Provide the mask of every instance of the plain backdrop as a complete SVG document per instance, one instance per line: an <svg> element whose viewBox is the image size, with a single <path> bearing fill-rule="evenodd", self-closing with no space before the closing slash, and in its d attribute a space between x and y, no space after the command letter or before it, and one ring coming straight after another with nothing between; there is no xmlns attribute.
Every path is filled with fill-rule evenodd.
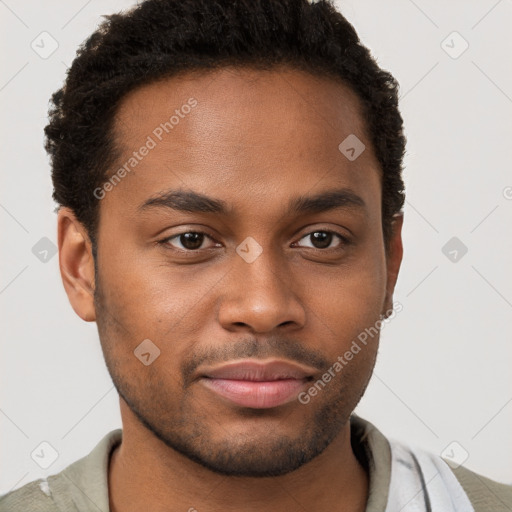
<svg viewBox="0 0 512 512"><path fill-rule="evenodd" d="M512 2L508 0L452 1L432 0L349 0L336 3L382 66L394 73L401 85L401 108L408 138L405 178L407 196L404 233L405 254L395 296L404 308L382 331L380 352L374 376L356 412L375 424L385 435L439 454L454 448L459 458L467 452L466 467L502 482L512 483L512 375L512 263L512 69L509 62L512 51ZM108 431L121 426L118 398L104 364L95 323L85 323L71 310L58 272L58 257L50 252L57 239L49 162L42 146L49 96L60 87L78 45L96 28L102 16L130 7L134 2L126 0L0 1L0 53L1 155L0 222L2 229L0 289L1 332L0 383L0 494L40 477L55 473L89 452ZM50 444L59 455L48 469L41 468L30 455ZM33 49L43 37L45 52L57 43L59 47L46 59Z"/></svg>

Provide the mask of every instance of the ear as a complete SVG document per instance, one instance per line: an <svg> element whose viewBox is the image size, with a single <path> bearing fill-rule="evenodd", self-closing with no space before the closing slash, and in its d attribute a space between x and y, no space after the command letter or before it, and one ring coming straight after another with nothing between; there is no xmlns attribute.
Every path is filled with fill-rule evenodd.
<svg viewBox="0 0 512 512"><path fill-rule="evenodd" d="M58 235L59 265L64 287L72 307L79 317L88 322L96 320L94 304L94 286L95 281L94 270L94 262L92 252L92 245L85 228L76 218L72 210L66 207L61 207L58 212Z"/></svg>
<svg viewBox="0 0 512 512"><path fill-rule="evenodd" d="M403 256L402 234L403 218L403 212L394 215L392 222L391 236L389 242L388 249L386 255L387 276L386 293L382 314L386 316L393 308L393 294Z"/></svg>

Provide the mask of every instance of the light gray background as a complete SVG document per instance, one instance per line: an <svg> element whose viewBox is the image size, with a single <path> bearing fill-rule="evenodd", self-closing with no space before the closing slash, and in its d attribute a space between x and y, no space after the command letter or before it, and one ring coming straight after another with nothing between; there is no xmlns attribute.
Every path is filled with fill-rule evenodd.
<svg viewBox="0 0 512 512"><path fill-rule="evenodd" d="M356 412L371 421L387 436L439 453L456 440L455 456L468 451L467 467L499 481L512 483L512 391L510 365L512 353L512 244L511 240L512 200L512 89L511 52L512 1L508 0L455 1L353 0L337 4L384 67L392 71L401 84L401 106L408 138L405 179L407 190L404 237L405 256L395 295L404 309L383 331L379 359L370 386ZM2 319L0 430L1 461L0 494L40 477L54 473L88 453L108 431L121 426L117 395L105 368L94 323L85 323L76 316L68 302L58 273L58 255L43 263L32 253L32 247L44 236L56 243L56 222L48 161L42 145L49 95L60 87L77 47L96 27L101 16L133 5L129 0L0 1L1 72L0 83L2 158L0 199L1 245L0 304ZM45 440L58 451L58 459L45 471L29 455ZM45 60L30 47L45 30L58 42L59 48ZM441 248L455 235L469 250L455 263L444 255ZM461 38L449 35L456 30L470 46L459 58L451 58L463 48Z"/></svg>

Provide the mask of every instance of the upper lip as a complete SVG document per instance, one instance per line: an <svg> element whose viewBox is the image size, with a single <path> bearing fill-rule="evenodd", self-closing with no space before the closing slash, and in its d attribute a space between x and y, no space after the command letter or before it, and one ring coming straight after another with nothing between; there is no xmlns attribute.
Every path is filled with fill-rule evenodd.
<svg viewBox="0 0 512 512"><path fill-rule="evenodd" d="M282 360L275 360L268 362L258 362L254 360L234 361L204 371L201 376L211 378L257 381L268 381L286 379L303 379L312 377L316 371L312 368Z"/></svg>

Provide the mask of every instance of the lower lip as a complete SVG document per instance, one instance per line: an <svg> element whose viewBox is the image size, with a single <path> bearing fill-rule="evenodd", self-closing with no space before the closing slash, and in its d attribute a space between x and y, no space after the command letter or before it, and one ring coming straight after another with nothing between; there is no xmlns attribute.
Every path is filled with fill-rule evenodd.
<svg viewBox="0 0 512 512"><path fill-rule="evenodd" d="M271 381L256 381L208 378L200 379L207 387L223 397L238 405L257 409L270 408L285 404L296 399L298 394L303 388L308 379L287 379Z"/></svg>

